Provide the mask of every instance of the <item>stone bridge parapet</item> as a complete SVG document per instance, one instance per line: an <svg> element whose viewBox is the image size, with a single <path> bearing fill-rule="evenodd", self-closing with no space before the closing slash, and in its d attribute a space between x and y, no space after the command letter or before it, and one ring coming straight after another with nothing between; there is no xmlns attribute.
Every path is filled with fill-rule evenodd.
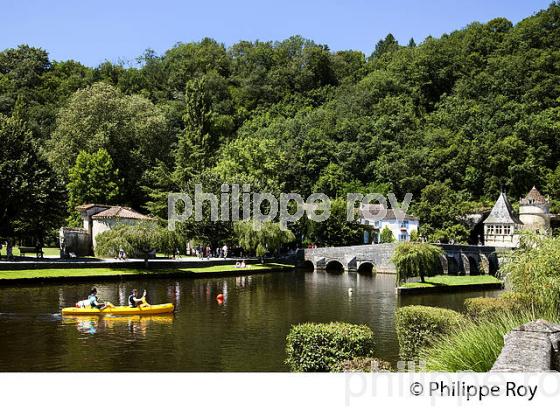
<svg viewBox="0 0 560 410"><path fill-rule="evenodd" d="M298 250L298 265L302 266L312 264L315 270L324 270L337 267L350 272L364 270L386 273L395 273L396 269L391 259L397 244L392 243L388 244L375 244L335 247L326 247L303 249ZM438 244L443 250L445 255L441 257L441 267L439 273L461 275L494 274L498 271L500 256L499 249L494 247L465 245Z"/></svg>

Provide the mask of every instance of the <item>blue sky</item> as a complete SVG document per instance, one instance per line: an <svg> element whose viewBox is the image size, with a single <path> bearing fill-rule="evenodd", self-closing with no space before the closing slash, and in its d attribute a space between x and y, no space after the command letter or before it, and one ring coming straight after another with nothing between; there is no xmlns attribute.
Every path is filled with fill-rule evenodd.
<svg viewBox="0 0 560 410"><path fill-rule="evenodd" d="M298 0L269 1L263 0L201 0L197 1L161 0L63 0L49 1L27 0L0 0L0 49L10 48L24 43L46 49L54 60L74 59L92 67L104 61L132 61L149 47L160 54L178 42L197 41L204 37L211 37L228 46L240 40L281 40L297 33L318 43L327 44L332 50L355 49L370 54L376 42L390 32L403 44L413 37L419 42L428 35L436 36L461 28L473 21L485 22L497 16L509 18L514 23L548 6L552 0L384 0Z"/></svg>

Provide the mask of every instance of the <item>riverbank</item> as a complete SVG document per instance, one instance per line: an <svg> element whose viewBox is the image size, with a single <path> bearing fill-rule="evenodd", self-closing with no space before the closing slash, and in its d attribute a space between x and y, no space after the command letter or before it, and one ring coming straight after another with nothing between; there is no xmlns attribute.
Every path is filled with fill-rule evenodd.
<svg viewBox="0 0 560 410"><path fill-rule="evenodd" d="M411 282L403 284L396 289L399 294L415 294L420 293L443 292L469 291L474 290L494 290L503 288L503 281L491 275L468 275L464 276L442 275L425 278L425 282Z"/></svg>
<svg viewBox="0 0 560 410"><path fill-rule="evenodd" d="M71 281L97 278L110 279L119 279L124 278L128 279L149 277L160 278L191 278L242 275L253 273L266 273L280 271L290 271L294 269L294 265L275 263L251 264L244 268L237 268L234 263L230 265L219 265L199 267L156 268L152 269L140 268L112 267L86 267L74 269L62 268L32 269L0 270L0 284L11 284L17 282Z"/></svg>

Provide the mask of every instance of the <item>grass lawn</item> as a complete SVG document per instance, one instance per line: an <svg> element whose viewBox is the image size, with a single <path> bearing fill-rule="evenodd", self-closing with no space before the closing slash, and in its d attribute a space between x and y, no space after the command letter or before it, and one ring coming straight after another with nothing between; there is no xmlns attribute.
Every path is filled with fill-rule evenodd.
<svg viewBox="0 0 560 410"><path fill-rule="evenodd" d="M45 257L59 257L60 255L60 249L55 247L43 247L43 252ZM21 256L20 252L18 247L14 247L13 250L13 255L16 256ZM26 256L33 257L35 257L35 252L30 252L32 253L26 253ZM5 246L2 250L2 255L5 256L6 254Z"/></svg>
<svg viewBox="0 0 560 410"><path fill-rule="evenodd" d="M440 275L432 277L425 277L425 283L419 282L410 282L402 284L401 287L406 288L425 288L445 286L477 285L480 284L498 284L502 282L495 277L490 275L457 276L445 275Z"/></svg>
<svg viewBox="0 0 560 410"><path fill-rule="evenodd" d="M42 249L45 257L56 257L56 258L60 257L60 249L56 247L43 247ZM21 256L18 247L14 247L13 252L13 256ZM159 258L167 258L167 255L162 253L158 253L155 255ZM195 258L196 256L192 256L180 255L180 259L191 258ZM35 253L27 253L26 256L35 257ZM2 251L2 255L6 255L5 247Z"/></svg>
<svg viewBox="0 0 560 410"><path fill-rule="evenodd" d="M112 268L90 268L70 269L66 268L50 269L7 270L0 270L0 280L44 278L63 278L92 277L128 275L145 275L172 274L189 276L189 274L218 273L238 272L242 274L246 272L251 272L274 269L284 269L293 266L281 264L272 263L268 264L254 264L242 269L238 268L233 265L215 266L188 268L162 269L152 269Z"/></svg>

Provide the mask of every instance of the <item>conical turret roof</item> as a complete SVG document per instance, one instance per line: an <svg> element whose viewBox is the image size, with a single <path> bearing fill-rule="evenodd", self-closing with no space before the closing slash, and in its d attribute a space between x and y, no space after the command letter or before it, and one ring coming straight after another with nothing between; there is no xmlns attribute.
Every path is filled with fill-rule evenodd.
<svg viewBox="0 0 560 410"><path fill-rule="evenodd" d="M514 214L510 203L507 198L506 194L503 192L501 192L499 197L491 211L489 215L484 222L484 224L522 224L518 217Z"/></svg>
<svg viewBox="0 0 560 410"><path fill-rule="evenodd" d="M521 199L520 204L524 205L531 204L536 204L540 205L547 204L548 202L546 198L541 194L535 186L533 186L533 187L526 196L525 198Z"/></svg>

